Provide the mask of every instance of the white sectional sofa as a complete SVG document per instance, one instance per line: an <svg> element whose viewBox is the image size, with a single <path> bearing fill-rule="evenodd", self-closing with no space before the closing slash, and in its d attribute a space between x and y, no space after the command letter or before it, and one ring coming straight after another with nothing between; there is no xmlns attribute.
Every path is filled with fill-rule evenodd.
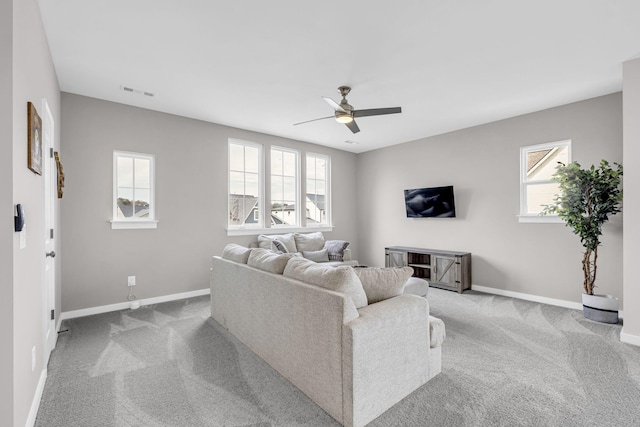
<svg viewBox="0 0 640 427"><path fill-rule="evenodd" d="M402 294L404 283L408 278L406 269L356 269L346 266L333 267L315 263L290 254L278 254L261 248L251 249L229 244L221 257L213 256L211 274L211 316L339 422L348 427L364 426L428 381L441 371L441 345L445 335L443 321L429 316L429 305L424 297ZM370 282L380 274L389 287ZM359 276L356 270L368 271Z"/></svg>

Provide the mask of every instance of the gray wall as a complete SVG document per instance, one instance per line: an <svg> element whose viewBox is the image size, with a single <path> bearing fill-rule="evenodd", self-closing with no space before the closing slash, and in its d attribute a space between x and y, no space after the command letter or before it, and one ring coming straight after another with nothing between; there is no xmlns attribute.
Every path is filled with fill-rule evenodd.
<svg viewBox="0 0 640 427"><path fill-rule="evenodd" d="M227 237L227 144L230 137L243 139L263 144L267 153L271 144L302 150L331 155L333 178L333 209L334 231L325 233L328 238L340 238L356 242L356 216L353 208L356 195L356 155L328 148L85 97L62 93L62 148L66 179L65 195L62 201L64 234L62 238L63 263L62 308L64 312L127 301L127 275L137 276L136 294L138 298L148 298L209 288L208 275L211 256L222 252L223 247L230 242L246 244L256 240L256 236ZM122 150L154 154L156 161L156 196L158 228L149 230L112 230L109 223L112 207L112 150ZM354 245L355 256L359 247Z"/></svg>
<svg viewBox="0 0 640 427"><path fill-rule="evenodd" d="M0 284L3 290L0 300L0 322L3 326L0 330L0 342L6 343L0 347L0 409L0 424L9 426L13 425L13 345L5 345L13 342L13 228L7 224L13 219L13 125L12 66L13 1L1 1L0 6L0 144L3 154L0 158L0 207L1 217L5 223L0 229Z"/></svg>
<svg viewBox="0 0 640 427"><path fill-rule="evenodd" d="M3 325L3 329L13 328L13 339L9 345L13 353L13 377L11 382L13 398L13 411L5 425L25 426L37 388L38 382L46 366L44 362L44 327L45 309L43 300L44 290L43 278L44 250L43 211L43 178L27 169L27 102L31 101L41 113L42 98L47 98L57 128L56 143L59 139L60 116L59 111L60 98L58 85L40 15L37 2L13 0L13 24L10 28L13 45L10 64L13 68L12 83L12 125L12 149L8 150L12 164L8 166L12 174L11 212L16 202L24 205L28 232L26 249L19 249L19 233L11 233L13 270L12 285L12 322ZM32 372L31 357L32 347L36 348L36 365ZM5 190L2 189L2 212L9 213L5 208ZM8 227L12 215L5 217L4 227ZM59 294L56 298L59 313ZM3 375L2 388L6 384ZM2 32L6 31L3 21ZM3 2L3 10L7 2Z"/></svg>
<svg viewBox="0 0 640 427"><path fill-rule="evenodd" d="M379 266L384 265L384 248L391 244L464 251L473 253L473 284L550 298L579 302L582 287L581 248L579 240L564 224L527 224L518 222L519 204L519 147L528 145L572 139L572 158L585 166L600 162L602 158L622 163L622 99L620 93L610 95L399 145L362 154L358 158L358 201L360 221L358 231L361 263ZM456 219L407 219L404 208L403 189L454 184L457 212ZM605 227L603 245L599 251L597 291L622 297L622 219L619 213Z"/></svg>
<svg viewBox="0 0 640 427"><path fill-rule="evenodd" d="M640 345L640 312L638 306L640 299L640 290L638 272L635 267L640 257L640 248L638 244L640 240L640 169L636 166L640 161L640 111L640 59L624 63L624 151L625 161L624 190L624 207L625 211L624 230L624 291L625 295L624 310L624 324L623 333L630 335L636 345Z"/></svg>

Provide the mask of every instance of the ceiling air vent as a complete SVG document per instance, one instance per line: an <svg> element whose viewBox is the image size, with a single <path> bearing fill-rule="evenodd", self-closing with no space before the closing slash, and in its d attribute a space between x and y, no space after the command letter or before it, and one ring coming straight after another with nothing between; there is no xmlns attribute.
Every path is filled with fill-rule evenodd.
<svg viewBox="0 0 640 427"><path fill-rule="evenodd" d="M120 87L123 91L137 94L150 97L154 97L156 95L153 93L137 89L127 86L121 85Z"/></svg>

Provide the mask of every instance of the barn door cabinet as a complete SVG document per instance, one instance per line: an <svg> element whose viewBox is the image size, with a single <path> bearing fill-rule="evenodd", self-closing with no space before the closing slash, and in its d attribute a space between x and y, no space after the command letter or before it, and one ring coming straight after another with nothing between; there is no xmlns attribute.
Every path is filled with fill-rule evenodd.
<svg viewBox="0 0 640 427"><path fill-rule="evenodd" d="M396 267L409 266L413 268L415 277L423 278L428 281L430 286L455 291L461 293L467 289L471 289L471 254L466 252L448 251L399 246L385 247L385 267Z"/></svg>

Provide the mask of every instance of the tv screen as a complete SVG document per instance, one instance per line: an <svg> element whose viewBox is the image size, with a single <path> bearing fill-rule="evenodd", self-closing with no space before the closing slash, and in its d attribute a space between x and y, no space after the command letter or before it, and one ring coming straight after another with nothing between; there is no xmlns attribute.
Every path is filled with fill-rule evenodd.
<svg viewBox="0 0 640 427"><path fill-rule="evenodd" d="M438 187L404 190L407 218L447 217L455 217L455 208L453 186L446 186L444 187Z"/></svg>

